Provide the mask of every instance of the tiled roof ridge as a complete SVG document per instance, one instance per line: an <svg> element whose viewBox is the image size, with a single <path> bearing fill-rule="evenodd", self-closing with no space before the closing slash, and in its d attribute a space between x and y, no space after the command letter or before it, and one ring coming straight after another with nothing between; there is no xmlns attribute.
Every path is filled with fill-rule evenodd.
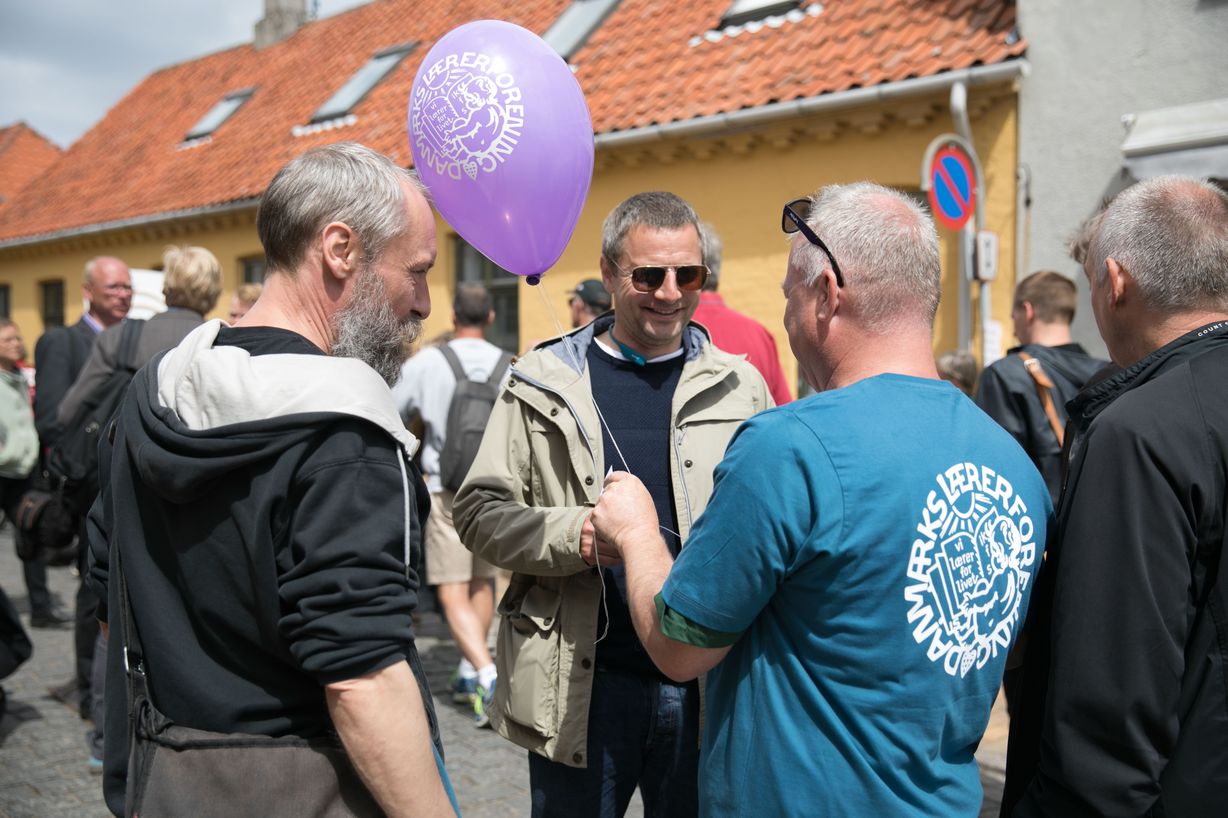
<svg viewBox="0 0 1228 818"><path fill-rule="evenodd" d="M52 140L30 124L23 120L17 120L9 125L0 127L0 155L14 143L23 132L27 132L34 137L45 143L56 151L62 153L63 149Z"/></svg>

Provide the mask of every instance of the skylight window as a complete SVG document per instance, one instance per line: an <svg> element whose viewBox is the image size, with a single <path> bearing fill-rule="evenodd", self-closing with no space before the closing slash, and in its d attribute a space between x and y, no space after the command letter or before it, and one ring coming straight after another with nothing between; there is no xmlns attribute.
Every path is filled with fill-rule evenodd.
<svg viewBox="0 0 1228 818"><path fill-rule="evenodd" d="M310 121L314 123L338 118L346 115L354 107L391 71L399 64L402 59L416 48L416 42L393 47L377 53L361 68L331 97L315 112Z"/></svg>
<svg viewBox="0 0 1228 818"><path fill-rule="evenodd" d="M570 6L563 11L552 26L543 34L543 39L561 56L567 61L581 47L585 44L592 34L605 20L618 4L620 0L573 0Z"/></svg>
<svg viewBox="0 0 1228 818"><path fill-rule="evenodd" d="M209 136L235 113L252 94L254 90L250 88L229 94L220 101L192 127L184 138L185 142L203 138Z"/></svg>
<svg viewBox="0 0 1228 818"><path fill-rule="evenodd" d="M735 0L721 19L721 26L738 25L763 18L770 15L782 14L798 7L798 0Z"/></svg>

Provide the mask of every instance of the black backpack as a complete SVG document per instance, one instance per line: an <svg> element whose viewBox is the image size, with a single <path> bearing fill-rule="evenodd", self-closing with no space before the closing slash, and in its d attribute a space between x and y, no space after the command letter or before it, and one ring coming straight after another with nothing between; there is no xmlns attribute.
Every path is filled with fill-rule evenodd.
<svg viewBox="0 0 1228 818"><path fill-rule="evenodd" d="M137 359L137 346L144 323L143 319L126 319L122 326L118 357L115 370L93 393L87 396L72 418L65 424L60 439L51 450L48 460L48 468L53 478L62 482L66 503L80 515L87 512L99 490L98 449L100 439L107 425L115 415L139 366Z"/></svg>
<svg viewBox="0 0 1228 818"><path fill-rule="evenodd" d="M500 381L511 361L511 354L503 352L486 381L475 381L468 378L455 352L445 343L438 347L455 375L456 387L449 407L443 448L440 453L440 476L444 488L451 491L458 490L476 457L491 411L498 394Z"/></svg>

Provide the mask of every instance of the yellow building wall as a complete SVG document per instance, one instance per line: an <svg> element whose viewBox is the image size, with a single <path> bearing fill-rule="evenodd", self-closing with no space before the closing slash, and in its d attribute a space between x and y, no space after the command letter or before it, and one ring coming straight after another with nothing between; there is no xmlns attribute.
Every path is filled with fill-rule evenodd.
<svg viewBox="0 0 1228 818"><path fill-rule="evenodd" d="M593 183L577 228L562 257L535 288L519 282L520 347L569 329L568 293L581 279L598 276L601 223L619 201L639 191L661 189L677 192L695 206L701 218L717 227L725 247L720 291L730 306L755 318L773 332L788 379L797 388L796 364L781 324L784 302L779 285L784 276L789 244L779 228L782 204L827 184L867 180L919 192L922 158L930 139L954 129L942 96L898 105L856 109L716 136L598 151ZM29 348L42 331L38 282L61 278L65 283L67 324L80 318L82 271L86 260L98 255L116 255L134 267L156 268L166 244L187 243L208 247L223 264L225 288L211 317L225 317L231 295L242 282L243 258L261 255L253 209L24 247L0 249L0 283L11 286L12 316L24 332ZM993 317L1004 325L1002 346L1010 346L1009 313L1014 280L1017 137L1017 97L1012 88L974 90L969 99L974 139L986 176L985 227L999 234L999 279L991 286ZM426 339L450 329L454 268L453 230L437 215L438 260L429 277L433 307L422 333ZM957 346L958 275L955 234L942 228L943 296L935 329L934 350L940 352ZM980 360L981 343L975 287L971 303L974 350Z"/></svg>

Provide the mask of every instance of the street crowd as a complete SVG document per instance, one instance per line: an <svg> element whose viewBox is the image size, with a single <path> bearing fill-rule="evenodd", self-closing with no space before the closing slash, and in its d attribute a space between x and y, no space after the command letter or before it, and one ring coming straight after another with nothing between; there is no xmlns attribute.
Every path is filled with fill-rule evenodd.
<svg viewBox="0 0 1228 818"><path fill-rule="evenodd" d="M100 772L107 806L116 816L429 816L458 814L412 619L431 589L460 653L449 694L528 756L530 815L621 817L638 789L647 816L978 816L983 800L975 753L1001 688L1012 716L1002 816L1223 816L1228 788L1228 602L1228 193L1200 179L1166 175L1130 186L1072 233L1081 280L1039 270L1018 281L1010 317L1019 345L980 372L964 351L933 355L942 270L934 221L907 194L869 182L825 186L771 214L789 241L782 324L810 395L794 401L769 330L722 300L720 234L675 193L645 190L618 203L605 218L594 276L569 291L571 329L516 356L484 339L496 317L489 292L478 283L455 286L449 334L422 340L436 249L434 213L418 177L367 147L345 142L308 151L281 168L262 197L256 224L270 269L262 288L240 290L225 320L207 320L223 289L220 263L204 247L168 247L163 261L166 312L128 320L133 284L123 260L99 256L84 268L85 316L38 339L32 394L19 327L0 320L0 506L19 533L32 628L74 627L77 674L55 693L94 723L82 756ZM66 552L37 545L54 511L65 517L82 581L70 615L47 593L46 568ZM1112 361L1093 358L1070 334L1081 285ZM20 620L2 597L9 665L29 655Z"/></svg>

